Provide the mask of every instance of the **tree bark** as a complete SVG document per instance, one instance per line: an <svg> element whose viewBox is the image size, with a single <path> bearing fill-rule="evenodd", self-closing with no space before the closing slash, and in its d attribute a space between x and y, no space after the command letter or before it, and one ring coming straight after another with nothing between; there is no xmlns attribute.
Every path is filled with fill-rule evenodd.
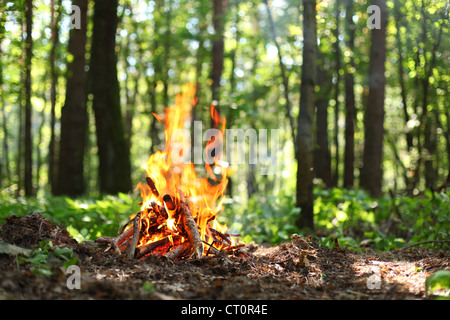
<svg viewBox="0 0 450 320"><path fill-rule="evenodd" d="M385 82L386 35L387 13L386 0L376 0L373 4L379 6L381 10L381 29L372 29L371 38L370 57L368 78L369 86L369 93L367 106L364 119L365 133L363 164L361 171L360 185L374 197L379 197L382 192L382 186L383 170L382 166L383 156L384 118L385 113L384 108Z"/></svg>
<svg viewBox="0 0 450 320"><path fill-rule="evenodd" d="M212 95L212 101L217 104L215 109L220 113L220 109L218 108L220 100L220 82L222 75L224 64L224 31L225 17L227 4L227 0L213 0L213 18L214 34L212 44L212 83L211 87ZM211 121L212 125L214 125L214 121Z"/></svg>
<svg viewBox="0 0 450 320"><path fill-rule="evenodd" d="M323 68L323 64L318 63L317 70L317 84L319 88L315 105L316 109L316 119L315 117L316 125L315 139L314 158L314 168L316 177L322 180L326 188L330 188L332 185L331 160L331 155L329 147L328 124L328 109L329 95L331 87L331 82L327 73ZM323 59L323 56L319 54L318 59Z"/></svg>
<svg viewBox="0 0 450 320"><path fill-rule="evenodd" d="M301 82L301 89L300 108L298 120L298 134L297 138L298 148L297 163L298 161L297 180L297 206L301 208L300 216L296 223L299 228L313 229L313 204L314 200L313 191L313 179L314 175L313 164L313 126L315 95L315 89L317 73L317 64L316 66L317 52L316 21L316 0L303 0L303 28L304 36L302 73Z"/></svg>
<svg viewBox="0 0 450 320"><path fill-rule="evenodd" d="M345 92L345 108L346 112L345 121L345 138L344 161L344 180L343 184L344 188L352 188L354 184L354 162L355 158L354 151L355 115L354 74L355 68L354 51L355 26L353 22L353 0L346 0L346 18L347 38L346 45L351 52L350 56L350 60L346 67L346 71L344 76Z"/></svg>
<svg viewBox="0 0 450 320"><path fill-rule="evenodd" d="M158 103L156 93L157 82L160 80L162 73L162 65L163 63L161 55L158 51L159 51L160 42L159 40L160 36L156 34L153 39L152 46L152 61L154 72L153 78L150 78L150 76L146 76L146 79L148 90L150 106L150 113L153 114L153 113L158 114ZM161 141L160 140L158 134L158 128L157 126L158 122L155 117L151 116L150 118L149 135L151 141L150 152L152 154L156 152ZM163 1L157 0L155 2L154 25L155 32L159 32L162 25L161 22L161 15L163 11Z"/></svg>
<svg viewBox="0 0 450 320"><path fill-rule="evenodd" d="M86 47L87 10L88 0L73 0L72 3L80 8L80 29L71 29L68 49L73 59L68 65L65 105L62 109L61 120L61 133L59 159L57 181L54 193L58 195L80 196L85 192L84 169L84 155L87 130L86 87L85 59Z"/></svg>
<svg viewBox="0 0 450 320"><path fill-rule="evenodd" d="M172 39L171 34L172 7L172 1L168 1L167 4L168 8L165 17L165 29L163 47L164 47L163 54L163 66L164 66L162 75L163 89L163 107L165 108L169 107L169 83L170 55L171 43Z"/></svg>
<svg viewBox="0 0 450 320"><path fill-rule="evenodd" d="M422 81L422 110L421 123L424 127L424 166L425 184L427 188L434 188L437 180L437 166L434 165L433 160L435 160L437 148L437 129L432 116L428 111L430 82L430 78L436 61L436 57L437 49L439 48L442 37L443 29L443 23L441 23L435 42L431 50L431 59L427 61L427 55L425 49L424 50L423 55L425 62L424 68L425 70L425 75ZM421 8L423 23L422 36L424 48L426 47L427 33L426 24L427 17L425 11L425 5L423 0Z"/></svg>
<svg viewBox="0 0 450 320"><path fill-rule="evenodd" d="M32 118L31 91L31 69L32 51L33 39L32 41L33 5L32 0L26 0L26 33L27 35L25 43L26 48L25 51L25 71L26 75L25 82L25 97L26 99L25 106L25 172L24 187L26 196L33 196L32 169L32 143L31 126Z"/></svg>
<svg viewBox="0 0 450 320"><path fill-rule="evenodd" d="M337 187L339 183L339 178L340 156L339 152L340 148L339 137L339 113L340 109L339 102L340 85L341 79L340 71L341 67L341 52L339 43L340 15L340 0L336 0L335 3L336 6L335 11L335 15L336 27L334 31L335 41L333 45L335 53L335 69L336 81L334 87L334 99L335 103L334 116L334 137L335 151L334 155L335 161L334 166L334 170L332 178L332 182L333 186Z"/></svg>
<svg viewBox="0 0 450 320"><path fill-rule="evenodd" d="M400 6L397 2L395 7L396 16L395 20L396 32L396 42L398 53L398 63L399 83L401 91L402 106L404 115L405 122L405 126L409 123L410 117L408 110L407 103L407 97L406 86L404 76L405 71L403 65L403 44L401 38L400 23L401 17ZM413 146L413 135L411 131L407 128L405 133L406 135L407 148L409 152ZM407 183L407 181L404 182Z"/></svg>
<svg viewBox="0 0 450 320"><path fill-rule="evenodd" d="M11 175L9 157L9 143L8 145L9 134L7 124L7 118L6 114L4 90L3 73L3 64L4 63L0 62L0 99L2 118L2 129L3 133L2 146L2 158L0 162L1 166L0 187L2 186L5 180L8 184L11 182ZM0 57L3 53L3 47L2 49L3 42L3 38L0 38Z"/></svg>
<svg viewBox="0 0 450 320"><path fill-rule="evenodd" d="M58 75L56 69L56 51L59 44L59 26L58 26L61 15L60 13L56 18L55 4L55 0L51 0L51 24L50 26L52 34L51 40L52 44L50 52L50 73L51 79L50 98L51 102L50 123L50 137L48 159L48 181L53 193L54 192L56 180L55 174L57 171L55 155L56 153L56 144L55 129L56 117L55 113L56 105L56 91L58 80ZM58 7L61 8L61 0L58 0Z"/></svg>
<svg viewBox="0 0 450 320"><path fill-rule="evenodd" d="M119 192L127 192L131 189L130 162L129 156L130 151L126 141L120 105L119 86L117 75L117 58L115 50L116 44L115 38L118 19L117 14L118 0L95 0L94 21L90 69L92 80L93 106L95 117L99 158L99 172L100 192L113 194Z"/></svg>

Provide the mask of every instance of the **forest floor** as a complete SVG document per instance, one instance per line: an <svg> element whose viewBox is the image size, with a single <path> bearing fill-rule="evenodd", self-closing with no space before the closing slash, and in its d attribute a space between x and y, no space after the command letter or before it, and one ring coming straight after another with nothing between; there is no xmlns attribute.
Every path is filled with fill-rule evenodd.
<svg viewBox="0 0 450 320"><path fill-rule="evenodd" d="M450 252L413 248L391 252L360 252L338 247L331 249L322 247L304 237L293 235L289 242L270 248L255 244L245 245L232 256L209 256L201 259L172 262L165 258L152 256L142 260L128 259L125 254L119 255L87 243L77 243L62 226L55 225L38 214L31 214L24 217L9 217L0 228L0 240L24 248L37 248L41 240L51 240L54 248L69 247L78 259L77 265L81 266L81 289L68 289L67 280L70 274L66 274L61 262L49 262L51 275L36 274L36 262L19 262L14 254L0 252L0 299L156 299L160 300L183 299L213 300L218 299L256 299L275 300L298 299L325 300L369 300L426 299L425 279L437 270L450 268Z"/></svg>

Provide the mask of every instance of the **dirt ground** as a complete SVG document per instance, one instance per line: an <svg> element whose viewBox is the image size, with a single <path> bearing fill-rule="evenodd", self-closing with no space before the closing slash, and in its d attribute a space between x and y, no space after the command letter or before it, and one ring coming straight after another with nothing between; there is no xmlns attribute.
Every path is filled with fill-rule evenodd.
<svg viewBox="0 0 450 320"><path fill-rule="evenodd" d="M58 247L70 247L78 259L77 265L81 267L81 289L68 289L67 284L68 275L60 262L51 264L51 275L34 274L32 262L18 263L18 258L12 254L0 253L0 299L51 299L116 299L127 300L153 299L162 300L185 299L213 300L217 299L238 300L254 299L273 300L299 299L306 300L382 300L427 299L425 292L425 279L435 271L450 268L450 252L424 250L419 248L412 248L402 251L381 253L371 252L359 252L337 247L332 249L321 247L309 239L294 234L289 242L269 248L256 244L248 244L238 250L233 256L217 255L200 259L174 262L164 258L153 256L140 260L129 259L124 255L119 255L88 243L77 243L62 226L56 226L36 212L24 217L10 217L0 228L0 240L24 248L36 248L41 240L51 240L53 244L52 250Z"/></svg>

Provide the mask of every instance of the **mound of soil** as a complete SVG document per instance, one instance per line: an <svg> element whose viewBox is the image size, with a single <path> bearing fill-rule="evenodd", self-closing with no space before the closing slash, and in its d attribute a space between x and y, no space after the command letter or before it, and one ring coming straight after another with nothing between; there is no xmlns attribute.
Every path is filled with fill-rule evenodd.
<svg viewBox="0 0 450 320"><path fill-rule="evenodd" d="M69 274L65 272L62 262L51 262L51 275L35 274L32 262L18 263L18 258L12 254L0 253L0 299L200 299L204 300L223 299L353 299L425 299L425 280L432 272L450 267L449 251L435 251L412 248L403 251L382 253L359 252L337 247L332 249L321 247L309 238L293 235L289 242L269 248L253 243L243 246L233 256L217 255L195 260L174 262L164 258L153 256L140 260L128 259L125 254L119 255L91 242L77 243L62 226L57 226L36 212L23 217L10 217L0 228L0 240L24 248L36 248L41 240L51 240L54 248L68 247L73 251L81 271L81 289L69 289L67 285Z"/></svg>

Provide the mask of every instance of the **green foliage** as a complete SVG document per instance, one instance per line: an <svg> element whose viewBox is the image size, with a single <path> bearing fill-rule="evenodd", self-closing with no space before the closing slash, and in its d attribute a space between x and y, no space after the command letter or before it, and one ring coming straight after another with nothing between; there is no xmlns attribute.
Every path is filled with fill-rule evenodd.
<svg viewBox="0 0 450 320"><path fill-rule="evenodd" d="M142 286L142 290L147 293L151 294L155 292L156 290L155 285L151 282L150 281L146 281Z"/></svg>
<svg viewBox="0 0 450 320"><path fill-rule="evenodd" d="M358 250L367 247L378 250L390 250L421 241L437 241L450 239L450 192L440 194L427 192L423 195L415 197L398 196L394 198L388 197L373 199L362 191L339 189L322 190L316 188L314 214L316 233L322 246L333 248L336 244ZM104 235L112 236L118 233L117 215L122 226L137 212L140 199L128 194L120 194L116 196L104 196L93 199L86 198L71 199L67 197L24 198L14 199L7 197L0 197L0 221L10 215L24 215L34 211L42 212L45 217L58 224L62 223L77 241L92 240ZM221 222L229 226L229 232L241 234L240 241L249 242L277 244L288 240L291 234L302 232L295 225L301 209L295 207L295 198L281 190L278 196L263 197L257 194L250 198L245 206L239 201L229 200L219 218ZM431 248L449 249L448 242L423 244Z"/></svg>
<svg viewBox="0 0 450 320"><path fill-rule="evenodd" d="M449 193L436 193L426 192L423 196L411 197L401 196L393 198L387 196L380 199L373 199L362 191L339 189L322 190L317 188L315 192L315 201L314 214L316 233L322 246L332 248L336 246L347 247L357 250L361 250L366 247L382 251L395 249L420 241L436 241L450 239L450 200ZM268 197L254 196L249 200L248 205L244 208L238 203L233 202L227 205L223 215L232 232L238 232L242 234L241 239L245 242L254 241L258 243L265 242L276 244L287 240L291 234L300 232L294 224L300 212L295 206L295 198L280 192L279 197ZM431 248L444 249L448 248L448 243L437 243L423 244Z"/></svg>
<svg viewBox="0 0 450 320"><path fill-rule="evenodd" d="M423 195L415 197L400 196L395 198L385 197L378 199L372 199L363 191L339 189L324 190L316 189L315 217L317 228L332 235L322 238L322 244L328 246L334 246L332 239L337 238L339 243L357 249L362 245L371 247L380 250L390 250L404 246L408 243L413 243L421 241L436 241L450 239L450 200L449 193L435 193L427 192ZM448 244L442 243L440 244L429 244L430 247L448 249Z"/></svg>
<svg viewBox="0 0 450 320"><path fill-rule="evenodd" d="M32 251L29 257L18 257L18 264L27 263L31 263L33 272L38 275L50 276L52 273L52 265L60 266L62 264L66 268L69 266L77 263L77 259L74 255L72 250L68 248L59 248L61 247L54 248L51 241L46 240L40 242L40 246Z"/></svg>
<svg viewBox="0 0 450 320"><path fill-rule="evenodd" d="M238 232L242 234L241 241L246 242L254 241L257 243L268 242L275 244L289 239L290 235L299 231L295 225L295 221L298 217L300 209L295 207L295 199L291 196L285 195L282 191L278 197L271 196L267 197L253 197L248 201L248 205L244 208L238 203L233 202L227 206L223 215L228 222L227 223L230 227L231 232Z"/></svg>
<svg viewBox="0 0 450 320"><path fill-rule="evenodd" d="M450 300L450 270L439 270L427 278L425 282L425 290L427 296L433 296L437 299L441 299Z"/></svg>
<svg viewBox="0 0 450 320"><path fill-rule="evenodd" d="M12 198L0 198L0 219L1 219L13 214L18 216L25 215L33 211L42 212L44 217L48 218L52 221L57 224L63 223L73 238L79 241L92 240L102 235L112 235L117 234L118 228L116 213L122 226L128 221L130 216L138 211L138 200L126 194L120 194L116 196L106 196L95 199L85 198L72 199L68 197L55 197L51 196L47 197L11 199Z"/></svg>

